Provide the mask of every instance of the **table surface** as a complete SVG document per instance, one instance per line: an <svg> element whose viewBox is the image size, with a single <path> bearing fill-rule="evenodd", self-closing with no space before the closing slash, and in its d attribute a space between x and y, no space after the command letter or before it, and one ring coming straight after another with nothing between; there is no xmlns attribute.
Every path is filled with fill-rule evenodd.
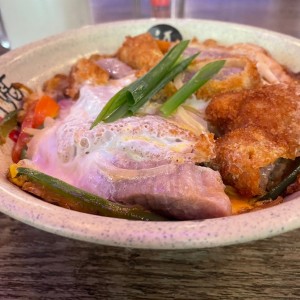
<svg viewBox="0 0 300 300"><path fill-rule="evenodd" d="M272 238L245 244L208 249L172 251L142 250L118 248L91 244L69 239L38 230L0 214L1 237L0 242L0 299L296 299L300 298L300 229ZM185 1L185 17L192 17L222 20L254 25L278 31L300 38L300 2L296 0L275 0L253 1L238 0L198 1ZM111 20L151 16L146 2L105 0L101 1L92 0L95 22L105 22ZM138 3L139 11L134 6Z"/></svg>

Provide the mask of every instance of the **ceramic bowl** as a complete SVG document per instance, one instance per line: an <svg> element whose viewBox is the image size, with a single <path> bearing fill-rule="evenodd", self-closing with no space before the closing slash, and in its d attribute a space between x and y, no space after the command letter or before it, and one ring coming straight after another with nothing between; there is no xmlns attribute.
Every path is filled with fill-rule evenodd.
<svg viewBox="0 0 300 300"><path fill-rule="evenodd" d="M300 195L292 200L277 206L254 212L235 216L197 221L157 222L148 222L124 220L91 215L65 209L46 203L22 191L7 181L6 176L7 168L11 162L10 153L12 144L9 140L0 150L0 211L5 214L25 223L46 231L67 237L95 243L116 246L138 248L167 249L186 249L212 247L241 243L274 236L300 227ZM300 72L300 41L292 37L253 27L213 21L193 20L158 20L150 19L108 23L83 28L45 39L10 52L0 57L0 75L5 74L0 84L2 93L4 85L9 86L13 82L21 82L32 87L37 87L45 80L55 73L66 71L79 58L96 52L107 53L113 53L121 44L125 36L143 33L156 24L169 24L177 28L185 39L196 37L201 40L212 38L224 44L230 44L240 42L248 42L260 45L267 49L277 60L295 72Z"/></svg>

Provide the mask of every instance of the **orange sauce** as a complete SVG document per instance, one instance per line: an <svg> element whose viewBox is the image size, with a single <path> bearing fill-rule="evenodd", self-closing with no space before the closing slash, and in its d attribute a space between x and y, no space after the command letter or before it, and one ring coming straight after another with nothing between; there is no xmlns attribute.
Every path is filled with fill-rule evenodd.
<svg viewBox="0 0 300 300"><path fill-rule="evenodd" d="M232 214L234 215L249 211L251 210L255 207L254 203L253 198L244 197L238 194L234 188L230 186L226 186L225 191L228 196L230 199L232 206Z"/></svg>

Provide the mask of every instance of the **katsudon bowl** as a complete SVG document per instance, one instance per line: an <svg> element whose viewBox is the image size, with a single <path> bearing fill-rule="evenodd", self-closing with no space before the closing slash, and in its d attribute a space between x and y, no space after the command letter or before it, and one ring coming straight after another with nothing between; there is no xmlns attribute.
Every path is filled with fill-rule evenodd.
<svg viewBox="0 0 300 300"><path fill-rule="evenodd" d="M4 214L35 227L58 235L99 244L123 247L157 249L186 249L214 247L242 243L274 236L300 227L300 195L294 194L291 200L269 208L233 216L193 221L135 221L98 216L65 209L45 202L23 191L8 181L6 175L11 162L11 153L13 142L9 138L0 149L0 211ZM184 39L191 39L196 36L199 40L214 39L223 44L228 45L236 43L247 42L262 46L271 53L274 58L294 72L300 72L300 41L292 37L253 27L221 22L197 20L157 20L151 19L109 23L91 26L54 36L12 51L0 57L1 83L1 110L12 110L20 100L18 93L11 84L15 82L20 82L32 88L39 88L45 80L57 73L67 72L72 64L80 57L87 56L97 52L111 54L121 45L125 37L129 35L133 36L146 32L152 27L159 24L167 24L176 28L181 34Z"/></svg>

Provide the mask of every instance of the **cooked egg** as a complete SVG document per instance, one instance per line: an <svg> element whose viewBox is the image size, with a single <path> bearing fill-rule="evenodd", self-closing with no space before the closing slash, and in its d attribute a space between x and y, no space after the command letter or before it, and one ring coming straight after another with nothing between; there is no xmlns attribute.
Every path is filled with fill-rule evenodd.
<svg viewBox="0 0 300 300"><path fill-rule="evenodd" d="M71 107L62 110L60 117L53 122L48 122L44 129L34 135L28 146L28 157L38 169L48 174L52 175L78 187L83 188L91 192L97 192L97 178L104 168L109 176L115 176L118 172L122 174L122 169L151 169L169 163L198 162L208 161L214 154L214 146L212 138L206 133L196 134L172 121L156 115L137 116L121 119L112 123L101 123L90 130L91 124L110 98L124 86L134 80L134 76L130 76L123 79L110 81L108 84L95 87L86 85L81 88L79 99L71 104Z"/></svg>

